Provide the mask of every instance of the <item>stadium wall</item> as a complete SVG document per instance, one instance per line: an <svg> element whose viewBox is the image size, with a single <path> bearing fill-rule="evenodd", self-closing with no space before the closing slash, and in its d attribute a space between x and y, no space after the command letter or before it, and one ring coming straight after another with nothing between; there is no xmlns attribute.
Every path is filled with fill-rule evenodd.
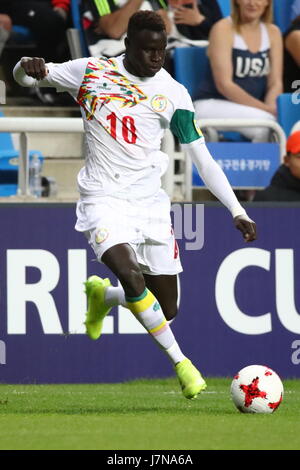
<svg viewBox="0 0 300 470"><path fill-rule="evenodd" d="M110 274L103 265L95 262L93 254L84 237L73 229L75 222L75 204L45 204L1 204L0 209L1 223L0 242L0 381L5 383L83 383L116 382L145 377L167 377L173 374L169 361L144 332L129 312L123 308L113 310L106 320L103 335L100 340L93 342L84 335L83 323L86 306L83 283L87 276L95 274L105 277ZM180 249L184 271L180 276L180 302L179 315L172 324L172 328L184 352L189 356L206 376L231 376L244 366L256 363L271 366L283 377L300 377L300 295L299 291L300 267L299 235L300 231L300 204L250 204L248 214L257 222L259 239L251 244L245 244L239 232L234 228L228 211L217 204L211 203L204 206L197 204L173 204L174 227Z"/></svg>

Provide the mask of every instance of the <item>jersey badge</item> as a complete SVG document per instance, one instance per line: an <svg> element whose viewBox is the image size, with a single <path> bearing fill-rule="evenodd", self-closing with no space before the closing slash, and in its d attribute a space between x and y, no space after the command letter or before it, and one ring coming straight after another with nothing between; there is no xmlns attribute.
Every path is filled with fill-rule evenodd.
<svg viewBox="0 0 300 470"><path fill-rule="evenodd" d="M154 95L151 100L151 106L154 111L158 112L162 112L166 109L168 102L168 98L163 95Z"/></svg>
<svg viewBox="0 0 300 470"><path fill-rule="evenodd" d="M95 235L95 241L97 244L101 244L103 242L107 239L109 235L109 231L105 228L98 228Z"/></svg>

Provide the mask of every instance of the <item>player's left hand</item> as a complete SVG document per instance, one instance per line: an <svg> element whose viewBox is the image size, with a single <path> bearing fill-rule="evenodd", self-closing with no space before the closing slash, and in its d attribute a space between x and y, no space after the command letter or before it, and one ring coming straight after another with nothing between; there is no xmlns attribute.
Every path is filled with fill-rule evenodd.
<svg viewBox="0 0 300 470"><path fill-rule="evenodd" d="M256 225L254 221L250 219L247 215L239 215L234 218L234 223L237 229L241 231L245 242L250 242L256 240L257 236Z"/></svg>

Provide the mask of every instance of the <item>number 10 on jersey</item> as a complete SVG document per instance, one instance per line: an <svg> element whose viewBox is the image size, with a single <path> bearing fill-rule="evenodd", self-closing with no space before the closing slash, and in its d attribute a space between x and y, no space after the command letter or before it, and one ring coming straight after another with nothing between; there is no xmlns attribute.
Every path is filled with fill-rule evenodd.
<svg viewBox="0 0 300 470"><path fill-rule="evenodd" d="M110 113L106 118L110 123L110 134L115 140L119 140L121 137L129 144L135 144L137 139L135 123L133 117L129 116L124 116L121 121L119 120L114 112Z"/></svg>

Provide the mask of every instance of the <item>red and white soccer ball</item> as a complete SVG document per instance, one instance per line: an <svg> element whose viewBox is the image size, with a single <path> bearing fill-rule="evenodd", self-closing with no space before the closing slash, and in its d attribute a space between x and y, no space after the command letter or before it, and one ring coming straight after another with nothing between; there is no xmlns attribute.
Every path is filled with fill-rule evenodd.
<svg viewBox="0 0 300 470"><path fill-rule="evenodd" d="M231 385L231 396L234 403L238 410L244 413L273 413L279 406L282 400L284 391L283 385L278 375L271 369L265 366L257 365L251 365L244 368L237 373L234 378Z"/></svg>

